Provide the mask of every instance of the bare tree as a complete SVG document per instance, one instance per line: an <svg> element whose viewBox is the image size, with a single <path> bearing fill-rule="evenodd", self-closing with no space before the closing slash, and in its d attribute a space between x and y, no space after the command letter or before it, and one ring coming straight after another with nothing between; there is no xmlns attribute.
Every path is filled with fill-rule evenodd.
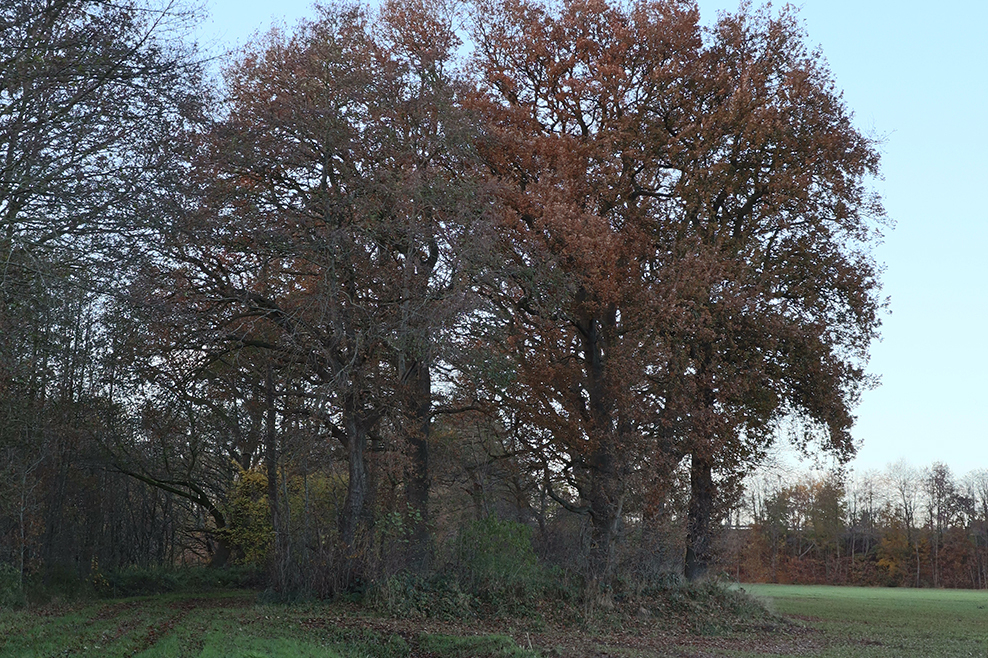
<svg viewBox="0 0 988 658"><path fill-rule="evenodd" d="M915 521L921 482L919 472L904 460L901 459L893 464L889 464L886 469L887 476L900 506L908 544L914 552L916 560L915 582L916 586L920 586L920 551L918 538L914 536Z"/></svg>
<svg viewBox="0 0 988 658"><path fill-rule="evenodd" d="M113 339L106 317L114 285L128 280L124 257L165 205L179 174L173 138L185 112L199 106L198 66L166 31L188 16L176 7L154 10L140 2L111 2L104 0L12 0L0 6L0 334L0 398L0 448L10 464L18 464L22 490L41 491L47 517L44 544L52 555L58 542L75 543L69 531L55 539L65 501L81 463L91 458L94 445L86 440L100 429L103 412L112 407L114 369L110 364Z"/></svg>

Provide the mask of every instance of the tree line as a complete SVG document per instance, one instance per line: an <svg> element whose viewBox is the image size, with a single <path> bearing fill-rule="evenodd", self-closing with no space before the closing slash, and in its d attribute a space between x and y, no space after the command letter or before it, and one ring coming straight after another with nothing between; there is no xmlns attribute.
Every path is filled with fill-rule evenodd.
<svg viewBox="0 0 988 658"><path fill-rule="evenodd" d="M265 570L275 589L327 595L361 586L401 570L424 575L443 569L460 528L471 519L501 518L528 528L542 558L566 568L606 594L622 579L677 571L694 580L709 572L719 526L742 494L741 480L779 439L849 460L853 405L872 381L864 370L885 302L871 251L886 224L881 202L867 184L880 165L876 141L856 129L820 53L809 49L795 14L743 6L704 28L693 2L584 0L556 5L523 0L479 0L463 8L435 0L387 0L378 8L332 4L289 31L274 30L225 60L222 81L213 81L182 29L195 15L134 2L15 0L0 10L0 332L0 470L0 560L20 577L139 565L250 563Z"/></svg>
<svg viewBox="0 0 988 658"><path fill-rule="evenodd" d="M764 475L752 481L721 538L720 567L734 578L750 581L985 589L988 585L988 473L979 468L958 479L942 462L919 470L900 460L880 472L869 472L852 477L836 472L782 479Z"/></svg>

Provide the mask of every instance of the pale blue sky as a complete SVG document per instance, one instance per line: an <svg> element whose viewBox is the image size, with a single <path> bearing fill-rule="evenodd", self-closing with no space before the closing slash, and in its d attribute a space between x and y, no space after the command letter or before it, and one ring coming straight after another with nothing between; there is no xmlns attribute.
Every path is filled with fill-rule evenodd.
<svg viewBox="0 0 988 658"><path fill-rule="evenodd" d="M886 265L885 292L891 299L891 314L885 318L882 342L874 345L870 371L882 377L882 385L863 398L854 435L861 446L854 470L880 469L902 457L919 467L942 460L959 475L975 468L988 468L988 408L985 375L988 370L988 234L988 90L988 3L944 0L936 4L906 0L810 0L798 5L811 45L821 48L860 130L883 139L883 179L875 184L895 225L876 255ZM264 1L206 0L210 16L200 29L201 42L228 49L244 44L256 30L267 31L274 21L289 25L314 13L309 0ZM699 0L702 20L709 24L720 10L736 10L737 1Z"/></svg>

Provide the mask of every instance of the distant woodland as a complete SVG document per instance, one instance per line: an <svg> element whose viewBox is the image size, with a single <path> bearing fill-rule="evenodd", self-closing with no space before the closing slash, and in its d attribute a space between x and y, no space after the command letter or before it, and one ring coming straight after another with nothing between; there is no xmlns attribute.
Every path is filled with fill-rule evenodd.
<svg viewBox="0 0 988 658"><path fill-rule="evenodd" d="M526 0L385 0L378 8L332 3L293 28L272 31L218 62L205 60L188 38L196 14L139 0L4 0L0 19L0 588L76 580L97 586L126 569L243 568L275 593L322 597L361 591L396 578L456 577L464 590L551 571L607 596L670 577L985 587L988 495L983 473L958 482L941 465L915 474L904 467L870 484L831 477L765 485L748 477L777 442L844 464L854 456L853 408L873 380L865 366L886 305L873 252L889 222L869 182L879 175L879 142L856 128L821 54L809 48L794 11L742 6L705 27L689 0L578 0L557 4Z"/></svg>
<svg viewBox="0 0 988 658"><path fill-rule="evenodd" d="M719 535L718 566L726 577L751 582L966 588L988 588L988 471L977 469L959 478L940 462L921 470L901 461L889 465L883 472L871 472L850 478L834 473L784 478L761 474L748 481L743 500L734 511L733 521L726 522Z"/></svg>

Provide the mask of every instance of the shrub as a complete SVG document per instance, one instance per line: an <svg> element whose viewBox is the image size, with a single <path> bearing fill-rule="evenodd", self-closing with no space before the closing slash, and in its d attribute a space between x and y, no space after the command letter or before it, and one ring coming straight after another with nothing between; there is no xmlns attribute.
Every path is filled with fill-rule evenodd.
<svg viewBox="0 0 988 658"><path fill-rule="evenodd" d="M162 594L174 592L200 592L218 589L244 588L257 587L259 580L257 572L251 569L240 567L221 569L213 569L202 567L183 569L159 568L145 568L132 566L110 572L104 575L106 584L100 590L101 594L120 597Z"/></svg>
<svg viewBox="0 0 988 658"><path fill-rule="evenodd" d="M383 583L377 586L371 594L372 605L387 614L400 617L421 617L448 620L459 619L473 615L476 604L476 599L462 590L456 580L445 575L440 575L428 578L406 573L402 573L390 577Z"/></svg>
<svg viewBox="0 0 988 658"><path fill-rule="evenodd" d="M523 614L529 612L533 601L543 596L549 579L546 570L540 565L532 545L530 528L523 524L490 516L469 524L462 530L456 543L456 570L462 586L477 597L487 613Z"/></svg>
<svg viewBox="0 0 988 658"><path fill-rule="evenodd" d="M522 524L490 516L469 524L460 532L456 548L457 567L462 581L470 589L486 589L507 590L517 587L527 587L542 578L542 572L531 543L531 529Z"/></svg>
<svg viewBox="0 0 988 658"><path fill-rule="evenodd" d="M760 602L747 594L744 590L712 581L689 582L671 577L663 584L655 584L644 589L638 603L651 612L659 619L676 620L677 627L684 627L701 634L719 634L747 628L754 624L762 625L775 623L776 619Z"/></svg>
<svg viewBox="0 0 988 658"><path fill-rule="evenodd" d="M25 595L21 583L19 570L12 565L4 563L0 563L0 609L5 608L15 608L23 606L25 602Z"/></svg>
<svg viewBox="0 0 988 658"><path fill-rule="evenodd" d="M268 481L265 473L257 470L241 470L235 482L228 502L229 524L227 531L230 542L236 547L238 555L236 561L241 564L257 567L264 564L270 550L274 533L272 525L271 510L267 494Z"/></svg>
<svg viewBox="0 0 988 658"><path fill-rule="evenodd" d="M101 593L112 596L137 596L175 592L178 588L178 579L176 571L132 566L112 571L104 575L107 584Z"/></svg>

